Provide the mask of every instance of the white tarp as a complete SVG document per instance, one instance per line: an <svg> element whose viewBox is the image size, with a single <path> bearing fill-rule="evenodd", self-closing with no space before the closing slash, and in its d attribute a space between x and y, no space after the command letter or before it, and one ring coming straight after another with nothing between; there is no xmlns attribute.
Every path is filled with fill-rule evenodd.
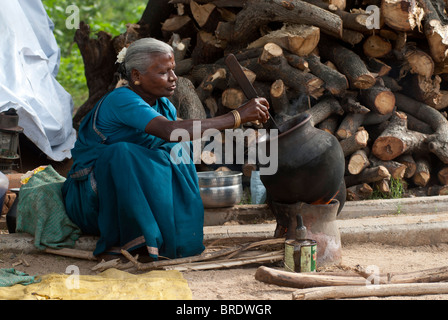
<svg viewBox="0 0 448 320"><path fill-rule="evenodd" d="M76 139L76 132L73 128L72 123L73 102L71 96L55 79L58 70L60 58L60 52L52 31L54 26L47 15L41 0L1 0L0 18L0 113L13 107L17 110L19 117L19 126L24 127L24 134L43 152L52 160L61 161L67 158L71 158L71 150Z"/></svg>

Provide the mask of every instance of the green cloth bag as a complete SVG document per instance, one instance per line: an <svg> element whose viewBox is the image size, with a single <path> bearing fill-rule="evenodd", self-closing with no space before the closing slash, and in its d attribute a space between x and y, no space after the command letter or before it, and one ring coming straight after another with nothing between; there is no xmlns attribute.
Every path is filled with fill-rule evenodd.
<svg viewBox="0 0 448 320"><path fill-rule="evenodd" d="M78 226L73 223L67 215L61 189L64 182L65 178L58 174L50 164L42 171L36 173L20 188L19 197L17 208L17 219L16 232L21 233L27 233L34 236L34 244L39 250L43 250L47 247L54 249L60 249L66 247L72 248L81 235L81 231Z"/></svg>
<svg viewBox="0 0 448 320"><path fill-rule="evenodd" d="M17 284L27 285L35 283L40 282L40 279L36 279L36 276L30 276L27 274L16 270L12 268L8 269L0 269L0 287L8 287L13 286Z"/></svg>

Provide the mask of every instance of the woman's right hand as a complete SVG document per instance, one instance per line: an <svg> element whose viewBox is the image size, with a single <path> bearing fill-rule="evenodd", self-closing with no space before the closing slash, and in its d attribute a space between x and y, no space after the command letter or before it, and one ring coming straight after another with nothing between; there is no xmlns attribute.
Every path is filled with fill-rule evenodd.
<svg viewBox="0 0 448 320"><path fill-rule="evenodd" d="M266 123L270 117L269 110L269 103L265 98L259 97L252 99L237 109L241 117L241 123L253 122L254 121L259 121L262 123Z"/></svg>

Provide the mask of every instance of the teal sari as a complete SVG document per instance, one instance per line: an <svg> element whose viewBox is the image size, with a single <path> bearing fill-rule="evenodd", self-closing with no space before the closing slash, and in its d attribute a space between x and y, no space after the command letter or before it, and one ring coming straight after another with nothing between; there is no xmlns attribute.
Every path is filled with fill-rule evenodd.
<svg viewBox="0 0 448 320"><path fill-rule="evenodd" d="M169 143L142 132L143 125L149 119L142 115L143 120L132 118L142 122L134 128L123 126L125 132L121 132L121 127L117 125L118 131L101 129L97 126L103 112L103 125L123 118L112 114L125 110L139 113L138 109L131 103L126 106L123 101L136 101L152 114L149 118L159 115L165 116L170 120L176 120L176 110L166 97L159 99L156 106L149 106L130 90L125 88L115 90L97 104L85 118L79 128L78 139L72 152L74 162L62 189L67 213L71 219L86 234L99 236L94 255L105 253L119 253L121 249L130 251L145 246L150 256L155 259L161 256L169 258L180 258L199 254L204 250L203 241L203 222L204 210L199 191L198 181L191 148L177 148L176 156L182 157L182 150L190 150L191 161L173 161L171 151L178 143Z"/></svg>

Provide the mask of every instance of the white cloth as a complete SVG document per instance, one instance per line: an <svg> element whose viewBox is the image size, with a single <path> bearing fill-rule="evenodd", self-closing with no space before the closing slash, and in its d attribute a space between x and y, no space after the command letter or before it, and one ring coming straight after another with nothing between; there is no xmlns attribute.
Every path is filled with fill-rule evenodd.
<svg viewBox="0 0 448 320"><path fill-rule="evenodd" d="M24 127L24 134L43 152L52 160L61 161L67 158L71 158L71 150L76 139L76 133L72 124L73 102L71 95L55 80L58 71L60 58L60 51L53 34L54 25L48 17L41 1L35 0L9 0L1 1L0 16L0 32L2 41L0 41L0 113L14 107L19 115L19 126Z"/></svg>

